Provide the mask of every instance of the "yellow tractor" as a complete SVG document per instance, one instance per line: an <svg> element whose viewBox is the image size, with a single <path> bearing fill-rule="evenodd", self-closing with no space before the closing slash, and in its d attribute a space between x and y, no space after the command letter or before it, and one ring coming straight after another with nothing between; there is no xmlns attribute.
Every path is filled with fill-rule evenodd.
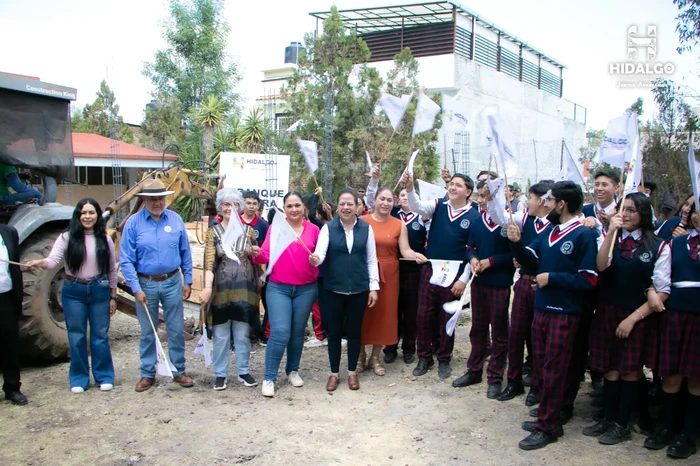
<svg viewBox="0 0 700 466"><path fill-rule="evenodd" d="M42 180L43 202L14 205L0 205L0 221L17 229L20 242L20 259L22 263L35 259L45 258L49 253L58 235L66 229L75 207L56 204L57 182L73 180L74 172L70 115L70 102L76 99L76 90L19 76L0 73L0 163L21 168L27 168L40 175ZM24 297L20 328L22 355L28 358L49 361L63 359L70 355L61 299L61 291L65 273L61 264L53 270L23 271ZM128 216L117 225L114 221L119 210L130 208L129 216L142 209L141 200L134 195L140 192L144 181L150 178L160 178L168 189L176 192L167 198L167 206L180 196L212 200L215 190L206 185L214 179L202 171L189 168L186 164L176 163L170 167L145 173L140 181L105 209L110 234L118 250L121 231ZM118 305L119 310L133 315L136 311L132 300L120 294ZM128 294L131 290L122 278L118 286Z"/></svg>

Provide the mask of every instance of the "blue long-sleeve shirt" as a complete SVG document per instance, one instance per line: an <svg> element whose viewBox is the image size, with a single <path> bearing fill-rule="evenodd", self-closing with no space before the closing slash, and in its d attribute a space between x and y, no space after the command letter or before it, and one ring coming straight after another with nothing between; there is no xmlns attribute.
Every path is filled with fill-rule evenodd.
<svg viewBox="0 0 700 466"><path fill-rule="evenodd" d="M125 278L134 293L141 291L137 273L149 275L157 275L169 273L179 268L183 275L185 284L192 285L192 259L186 229L182 219L176 212L165 209L157 223L145 208L128 219L122 233L120 249L120 267Z"/></svg>

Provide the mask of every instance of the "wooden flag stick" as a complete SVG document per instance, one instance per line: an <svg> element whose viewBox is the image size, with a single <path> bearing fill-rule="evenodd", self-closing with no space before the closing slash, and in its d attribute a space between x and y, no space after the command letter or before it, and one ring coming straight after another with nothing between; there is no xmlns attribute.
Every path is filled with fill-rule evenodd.
<svg viewBox="0 0 700 466"><path fill-rule="evenodd" d="M400 177L393 189L392 192L395 192L401 182L401 178L402 179L404 174L406 171L406 169L403 170ZM407 163L408 165L408 160L409 162L413 152L412 150L413 148L413 138L411 138L411 142L410 146L411 148L409 151L409 155Z"/></svg>
<svg viewBox="0 0 700 466"><path fill-rule="evenodd" d="M505 190L508 189L508 183L507 176L505 172L505 166L504 168L504 182L505 184L504 189L504 193L507 203L507 208L509 213L511 224L514 224L513 214L511 206L511 202L508 200L508 196L506 195ZM498 171L498 163L496 157L494 157L494 161L496 170L497 173ZM489 174L489 178L490 180L490 176Z"/></svg>
<svg viewBox="0 0 700 466"><path fill-rule="evenodd" d="M312 177L314 181L317 188L321 188L320 187L314 174L312 174ZM324 203L325 203L322 192L321 192L319 196L323 204Z"/></svg>
<svg viewBox="0 0 700 466"><path fill-rule="evenodd" d="M396 130L393 130L391 135L386 144L381 156L380 157L379 164L382 165L385 161L387 155L390 148L390 144L393 138L396 133Z"/></svg>
<svg viewBox="0 0 700 466"><path fill-rule="evenodd" d="M627 170L623 168L622 172L623 178L620 183L621 187L621 192L619 196L618 205L621 205L624 201L623 194L624 196L624 179L630 175L626 175ZM619 229L613 233L612 243L611 241L610 248L608 254L608 258L611 258L614 252L615 245Z"/></svg>
<svg viewBox="0 0 700 466"><path fill-rule="evenodd" d="M0 259L0 263L1 262L7 263L13 265L17 265L21 267L28 268L28 267L26 264L7 260Z"/></svg>

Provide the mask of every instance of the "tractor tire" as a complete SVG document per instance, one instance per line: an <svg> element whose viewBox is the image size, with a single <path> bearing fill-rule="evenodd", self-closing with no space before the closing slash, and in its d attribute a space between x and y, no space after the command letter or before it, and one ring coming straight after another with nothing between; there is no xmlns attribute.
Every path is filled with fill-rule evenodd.
<svg viewBox="0 0 700 466"><path fill-rule="evenodd" d="M20 318L20 333L21 357L26 360L48 362L67 359L69 355L69 345L61 298L63 282L65 275L62 261L57 267L51 270L23 271L24 291L22 307L22 314ZM62 230L51 229L42 231L30 237L21 245L20 262L25 263L31 260L43 259L48 256L57 237L61 234Z"/></svg>

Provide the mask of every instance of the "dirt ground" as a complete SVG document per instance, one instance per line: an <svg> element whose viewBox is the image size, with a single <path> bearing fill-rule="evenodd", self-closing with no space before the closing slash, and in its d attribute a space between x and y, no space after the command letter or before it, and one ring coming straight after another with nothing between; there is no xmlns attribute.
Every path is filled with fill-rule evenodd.
<svg viewBox="0 0 700 466"><path fill-rule="evenodd" d="M258 387L251 389L231 382L226 391L214 392L212 370L205 368L201 357L193 354L195 341L188 341L187 371L195 380L195 387L186 390L160 377L155 388L139 394L133 388L139 377L138 322L120 313L112 320L111 341L117 376L115 390L104 393L93 387L83 395L71 395L67 381L68 363L27 369L22 372L23 390L30 400L28 407L14 407L4 400L0 405L0 465L225 465L234 464L265 465L328 465L332 464L377 465L641 465L671 464L663 452L649 452L642 447L644 436L635 434L632 441L608 448L581 434L582 427L590 423L593 410L589 405L590 383L583 388L576 405L576 416L565 428L565 437L544 449L528 453L518 449L517 442L526 436L519 423L529 419L523 397L504 403L486 399L485 383L462 389L451 388L451 378L441 382L435 369L419 379L410 375L414 365L406 366L400 357L388 366L384 378L365 373L360 376L361 388L357 393L349 390L343 373L338 391L329 395L325 390L328 368L326 347L304 349L300 372L305 381L304 388L294 388L281 376L277 395L272 399L263 398ZM458 328L452 370L455 377L462 374L469 349L467 325ZM257 346L251 357L251 373L260 382L264 371L264 347ZM684 464L698 464L698 455Z"/></svg>

